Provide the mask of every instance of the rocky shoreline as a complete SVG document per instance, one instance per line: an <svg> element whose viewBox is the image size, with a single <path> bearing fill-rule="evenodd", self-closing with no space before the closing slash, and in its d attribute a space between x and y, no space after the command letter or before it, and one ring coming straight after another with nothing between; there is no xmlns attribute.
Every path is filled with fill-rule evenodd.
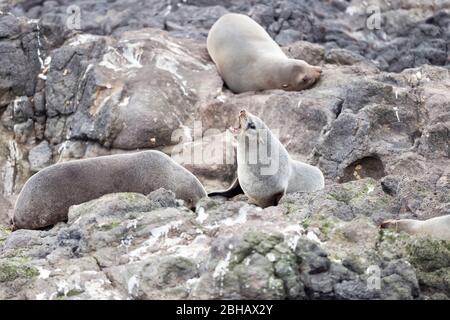
<svg viewBox="0 0 450 320"><path fill-rule="evenodd" d="M378 229L381 220L403 218L425 219L450 214L450 77L449 73L450 9L449 1L367 1L366 6L358 1L173 1L169 2L129 0L125 1L5 1L0 8L0 299L450 299L450 242L428 239ZM169 190L159 190L149 195L116 193L71 208L68 223L61 223L47 230L9 230L8 220L15 198L29 176L56 162L145 149L157 149L182 158L183 152L206 148L229 138L223 135L242 106L263 119L269 127L279 131L279 138L294 158L319 166L326 178L326 189L314 193L286 195L278 206L262 209L248 204L243 195L228 201L221 199L202 199L194 213L180 204ZM322 66L323 76L313 88L299 92L269 91L235 95L225 88L205 48L206 32L218 17L229 11L248 14L263 25L289 56ZM234 161L227 164L194 163L182 162L210 190L228 185L236 172ZM69 29L66 21L69 2L81 9L81 30ZM381 29L369 30L366 25L370 4L381 10ZM185 143L182 150L176 148L180 138Z"/></svg>

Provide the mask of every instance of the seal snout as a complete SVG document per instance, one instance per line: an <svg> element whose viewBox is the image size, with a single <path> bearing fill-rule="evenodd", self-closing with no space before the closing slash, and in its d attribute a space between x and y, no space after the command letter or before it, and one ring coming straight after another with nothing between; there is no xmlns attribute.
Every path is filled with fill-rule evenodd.
<svg viewBox="0 0 450 320"><path fill-rule="evenodd" d="M245 127L245 125L244 125L247 120L247 111L244 109L243 109L239 112L238 119L238 126L236 127L230 127L229 129L233 134L237 134L241 131L239 130Z"/></svg>
<svg viewBox="0 0 450 320"><path fill-rule="evenodd" d="M392 222L394 221L391 220L387 220L383 221L380 225L380 228L383 229L387 229L391 227L392 226Z"/></svg>
<svg viewBox="0 0 450 320"><path fill-rule="evenodd" d="M315 80L318 80L319 76L320 77L322 73L322 68L318 66L314 66L313 69L313 75L312 75Z"/></svg>
<svg viewBox="0 0 450 320"><path fill-rule="evenodd" d="M322 68L319 66L312 66L309 73L304 77L304 82L306 83L305 88L308 88L315 84L320 79L322 72Z"/></svg>
<svg viewBox="0 0 450 320"><path fill-rule="evenodd" d="M241 124L247 121L248 117L248 114L246 110L244 109L242 109L239 113L238 120L240 124Z"/></svg>
<svg viewBox="0 0 450 320"><path fill-rule="evenodd" d="M385 220L380 224L380 228L383 229L393 229L397 230L399 226L398 221L394 220Z"/></svg>

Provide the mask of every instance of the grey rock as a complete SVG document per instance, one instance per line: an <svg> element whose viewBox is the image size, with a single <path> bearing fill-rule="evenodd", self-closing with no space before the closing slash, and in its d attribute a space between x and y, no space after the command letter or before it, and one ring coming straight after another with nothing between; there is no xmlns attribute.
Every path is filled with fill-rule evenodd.
<svg viewBox="0 0 450 320"><path fill-rule="evenodd" d="M344 49L332 49L326 53L324 58L325 62L337 64L350 65L358 63L365 61L364 57L348 50Z"/></svg>
<svg viewBox="0 0 450 320"><path fill-rule="evenodd" d="M0 229L2 225L8 225L9 223L9 212L12 208L12 206L10 202L4 196L0 194Z"/></svg>
<svg viewBox="0 0 450 320"><path fill-rule="evenodd" d="M286 29L288 30L283 30L276 36L275 40L279 45L284 46L294 42L302 39L302 33L299 31L291 29Z"/></svg>
<svg viewBox="0 0 450 320"><path fill-rule="evenodd" d="M32 104L31 103L27 98L28 97L20 97L14 101L13 104L13 117L15 122L18 123L25 122L33 117L34 113Z"/></svg>
<svg viewBox="0 0 450 320"><path fill-rule="evenodd" d="M18 143L25 144L29 142L30 140L34 138L34 123L32 119L28 119L26 122L15 124L13 129L14 133L15 139Z"/></svg>
<svg viewBox="0 0 450 320"><path fill-rule="evenodd" d="M167 190L163 188L160 188L150 193L147 197L151 200L158 204L162 207L177 207L177 200L175 195L171 190Z"/></svg>
<svg viewBox="0 0 450 320"><path fill-rule="evenodd" d="M379 293L375 290L368 289L367 283L363 281L359 280L353 280L347 281L345 280L340 283L336 284L334 289L336 293L337 298L346 300L351 299L351 300L358 299L375 299L379 297Z"/></svg>
<svg viewBox="0 0 450 320"><path fill-rule="evenodd" d="M39 144L32 148L29 153L28 159L30 163L30 169L35 172L39 171L51 164L52 156L52 151L47 141L45 140Z"/></svg>
<svg viewBox="0 0 450 320"><path fill-rule="evenodd" d="M305 41L298 41L293 43L289 43L281 49L286 53L288 57L296 59L300 59L305 61L312 65L319 65L323 61L325 49L321 45L315 44Z"/></svg>

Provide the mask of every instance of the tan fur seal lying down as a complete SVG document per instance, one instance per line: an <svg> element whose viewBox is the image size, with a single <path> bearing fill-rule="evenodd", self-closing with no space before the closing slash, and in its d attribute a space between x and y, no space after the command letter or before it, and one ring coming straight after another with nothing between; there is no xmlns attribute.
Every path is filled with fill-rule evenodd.
<svg viewBox="0 0 450 320"><path fill-rule="evenodd" d="M425 236L436 239L441 240L450 240L450 215L445 215L443 216L437 217L426 220L420 221L422 220L405 219L395 220L390 220L384 221L381 225L382 228L388 228L397 231L403 231L410 234L415 235Z"/></svg>
<svg viewBox="0 0 450 320"><path fill-rule="evenodd" d="M282 89L292 91L296 91L309 88L320 78L321 68L317 66L312 66L302 60L288 58L278 45L260 25L246 15L230 13L224 15L216 21L209 32L207 40L207 49L221 76L229 89L236 93L273 89Z"/></svg>
<svg viewBox="0 0 450 320"><path fill-rule="evenodd" d="M146 195L159 188L164 188L173 191L177 198L184 200L186 206L193 208L198 200L206 195L204 188L197 178L184 168L175 162L168 156L158 151L145 151L135 153L114 155L73 161L53 165L40 171L29 179L24 186L17 200L13 218L14 229L36 229L48 226L67 220L69 206L80 204L100 197L106 194L120 192L134 192Z"/></svg>
<svg viewBox="0 0 450 320"><path fill-rule="evenodd" d="M303 192L311 192L324 188L324 178L322 173L318 168L302 162L291 159L287 151L281 143L272 133L262 120L249 112L242 110L239 115L239 128L237 151L237 178L228 190L210 193L209 196L222 196L230 198L238 194L245 193L251 202L262 207L276 205L281 197L286 193Z"/></svg>

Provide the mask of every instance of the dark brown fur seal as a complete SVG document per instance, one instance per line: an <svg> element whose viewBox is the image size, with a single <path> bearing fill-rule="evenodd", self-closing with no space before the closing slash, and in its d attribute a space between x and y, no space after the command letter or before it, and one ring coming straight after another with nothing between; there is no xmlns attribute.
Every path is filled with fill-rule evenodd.
<svg viewBox="0 0 450 320"><path fill-rule="evenodd" d="M106 156L88 159L78 160L53 165L40 171L29 179L23 188L17 200L13 218L13 225L15 229L37 229L52 225L67 220L68 211L70 206L80 204L100 197L106 194L120 192L134 192L146 195L159 188L163 188L174 191L177 198L184 200L186 206L193 208L198 200L206 195L204 188L197 178L184 168L175 162L168 156L158 151L145 151L134 153Z"/></svg>

